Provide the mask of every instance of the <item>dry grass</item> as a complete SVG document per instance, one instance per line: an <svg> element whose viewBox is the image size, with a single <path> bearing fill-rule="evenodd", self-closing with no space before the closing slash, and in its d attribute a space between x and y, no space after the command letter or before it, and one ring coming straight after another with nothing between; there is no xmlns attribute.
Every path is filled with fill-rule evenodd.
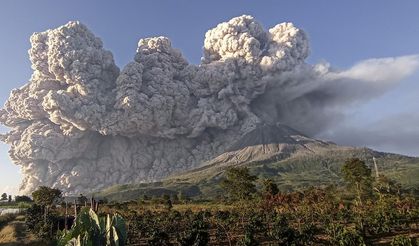
<svg viewBox="0 0 419 246"><path fill-rule="evenodd" d="M10 222L0 230L0 246L20 246L24 245L29 246L45 246L49 244L38 240L33 235L26 231L26 228L24 222L25 217L22 215L18 215L14 220Z"/></svg>
<svg viewBox="0 0 419 246"><path fill-rule="evenodd" d="M12 225L6 225L0 232L0 244L2 245L5 243L12 243L17 242L17 239L15 227Z"/></svg>

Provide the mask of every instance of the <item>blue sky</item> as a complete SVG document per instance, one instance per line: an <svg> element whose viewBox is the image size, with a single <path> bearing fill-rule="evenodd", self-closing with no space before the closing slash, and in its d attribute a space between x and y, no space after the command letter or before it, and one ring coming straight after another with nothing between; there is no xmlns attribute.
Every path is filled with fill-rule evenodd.
<svg viewBox="0 0 419 246"><path fill-rule="evenodd" d="M29 37L33 32L42 31L62 25L71 20L79 20L88 26L97 36L101 37L106 48L112 51L117 64L121 67L132 60L139 38L154 36L168 36L176 47L193 63L199 63L201 55L205 32L219 23L241 14L250 14L260 21L265 28L269 28L279 23L288 21L305 30L310 37L311 53L307 63L316 63L320 61L330 62L333 66L344 69L364 59L419 54L419 1L405 1L401 2L385 0L367 1L217 1L69 1L31 1L3 0L0 5L0 30L2 34L0 38L0 101L5 102L11 89L23 85L30 78L31 70L27 52L29 48ZM408 121L413 125L419 117L411 114L419 111L419 74L418 72L403 81L391 91L359 107L348 110L350 116L344 125L345 129L360 129L359 134L373 134L369 127L379 124L384 126L402 121ZM20 178L18 168L9 161L7 154L8 146L0 144L0 192L17 186ZM419 155L419 150L402 148L365 141L358 144L387 151L391 151L413 155ZM342 135L337 143L354 144L357 140L349 141ZM4 132L6 128L0 128Z"/></svg>

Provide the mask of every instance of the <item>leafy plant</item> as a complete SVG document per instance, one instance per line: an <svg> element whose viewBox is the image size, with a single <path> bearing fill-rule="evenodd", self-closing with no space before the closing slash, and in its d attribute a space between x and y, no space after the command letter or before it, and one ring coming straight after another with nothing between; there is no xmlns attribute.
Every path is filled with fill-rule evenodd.
<svg viewBox="0 0 419 246"><path fill-rule="evenodd" d="M394 237L391 243L391 246L413 246L412 240L408 237L404 235L399 235L395 237Z"/></svg>
<svg viewBox="0 0 419 246"><path fill-rule="evenodd" d="M100 217L91 209L84 208L79 214L71 230L60 237L58 245L78 245L76 246L92 245L124 246L127 238L125 223L123 218L119 214L115 214L111 217L109 214L105 217Z"/></svg>
<svg viewBox="0 0 419 246"><path fill-rule="evenodd" d="M235 168L231 168L227 170L225 174L225 179L221 180L220 186L227 192L228 192L232 199L243 200L251 198L252 194L256 192L256 187L254 182L258 178L250 174L249 169L245 167L239 167Z"/></svg>
<svg viewBox="0 0 419 246"><path fill-rule="evenodd" d="M338 224L332 223L327 226L326 231L330 238L330 242L332 245L347 246L366 246L366 244L362 235L356 230L347 228L345 226Z"/></svg>
<svg viewBox="0 0 419 246"><path fill-rule="evenodd" d="M193 216L189 228L185 231L179 234L177 241L178 241L180 245L189 246L203 246L208 244L209 240L209 233L208 231L209 227L209 223L206 221L205 216L205 212L199 212L199 213Z"/></svg>
<svg viewBox="0 0 419 246"><path fill-rule="evenodd" d="M25 223L28 229L39 238L44 239L50 239L54 238L57 229L55 225L59 219L55 213L51 213L45 214L44 211L44 206L36 204L34 204L26 210Z"/></svg>

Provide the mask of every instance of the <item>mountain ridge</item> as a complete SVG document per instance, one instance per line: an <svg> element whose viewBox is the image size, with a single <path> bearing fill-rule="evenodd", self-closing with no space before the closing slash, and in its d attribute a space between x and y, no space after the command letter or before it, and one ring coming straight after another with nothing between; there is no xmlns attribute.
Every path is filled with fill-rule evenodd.
<svg viewBox="0 0 419 246"><path fill-rule="evenodd" d="M288 191L301 189L311 186L323 186L333 184L342 184L343 180L340 174L340 169L346 159L353 158L359 158L372 168L373 156L377 161L380 172L401 183L408 188L419 188L419 181L413 177L419 176L419 158L376 151L372 149L338 145L334 143L310 138L290 127L280 124L271 125L263 124L248 132L231 145L229 150L193 169L171 175L159 182L121 185L114 186L95 194L111 199L126 200L135 199L142 195L153 195L185 193L189 196L212 197L221 194L218 184L225 170L231 167L242 166L248 167L252 173L260 178L269 178L276 182L282 191Z"/></svg>

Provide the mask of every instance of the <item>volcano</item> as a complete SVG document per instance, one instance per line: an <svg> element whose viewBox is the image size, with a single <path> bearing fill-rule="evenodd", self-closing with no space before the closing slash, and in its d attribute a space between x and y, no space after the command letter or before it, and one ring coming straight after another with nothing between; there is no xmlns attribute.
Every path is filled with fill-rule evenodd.
<svg viewBox="0 0 419 246"><path fill-rule="evenodd" d="M104 190L96 194L112 200L116 199L120 200L133 199L145 194L150 195L175 194L181 191L191 196L202 196L209 197L218 195L221 191L217 184L227 168L242 166L248 167L252 173L260 178L268 178L276 182L281 190L286 191L302 189L312 186L326 186L332 184L343 184L340 170L345 161L350 158L359 158L373 169L373 157L378 164L379 172L401 183L405 188L414 188L419 186L419 182L416 177L419 176L419 158L375 151L371 149L347 146L341 146L334 143L311 138L288 126L281 124L270 125L266 124L261 124L231 144L227 152L223 153L212 159L203 163L198 168L174 174L159 182L119 185Z"/></svg>

